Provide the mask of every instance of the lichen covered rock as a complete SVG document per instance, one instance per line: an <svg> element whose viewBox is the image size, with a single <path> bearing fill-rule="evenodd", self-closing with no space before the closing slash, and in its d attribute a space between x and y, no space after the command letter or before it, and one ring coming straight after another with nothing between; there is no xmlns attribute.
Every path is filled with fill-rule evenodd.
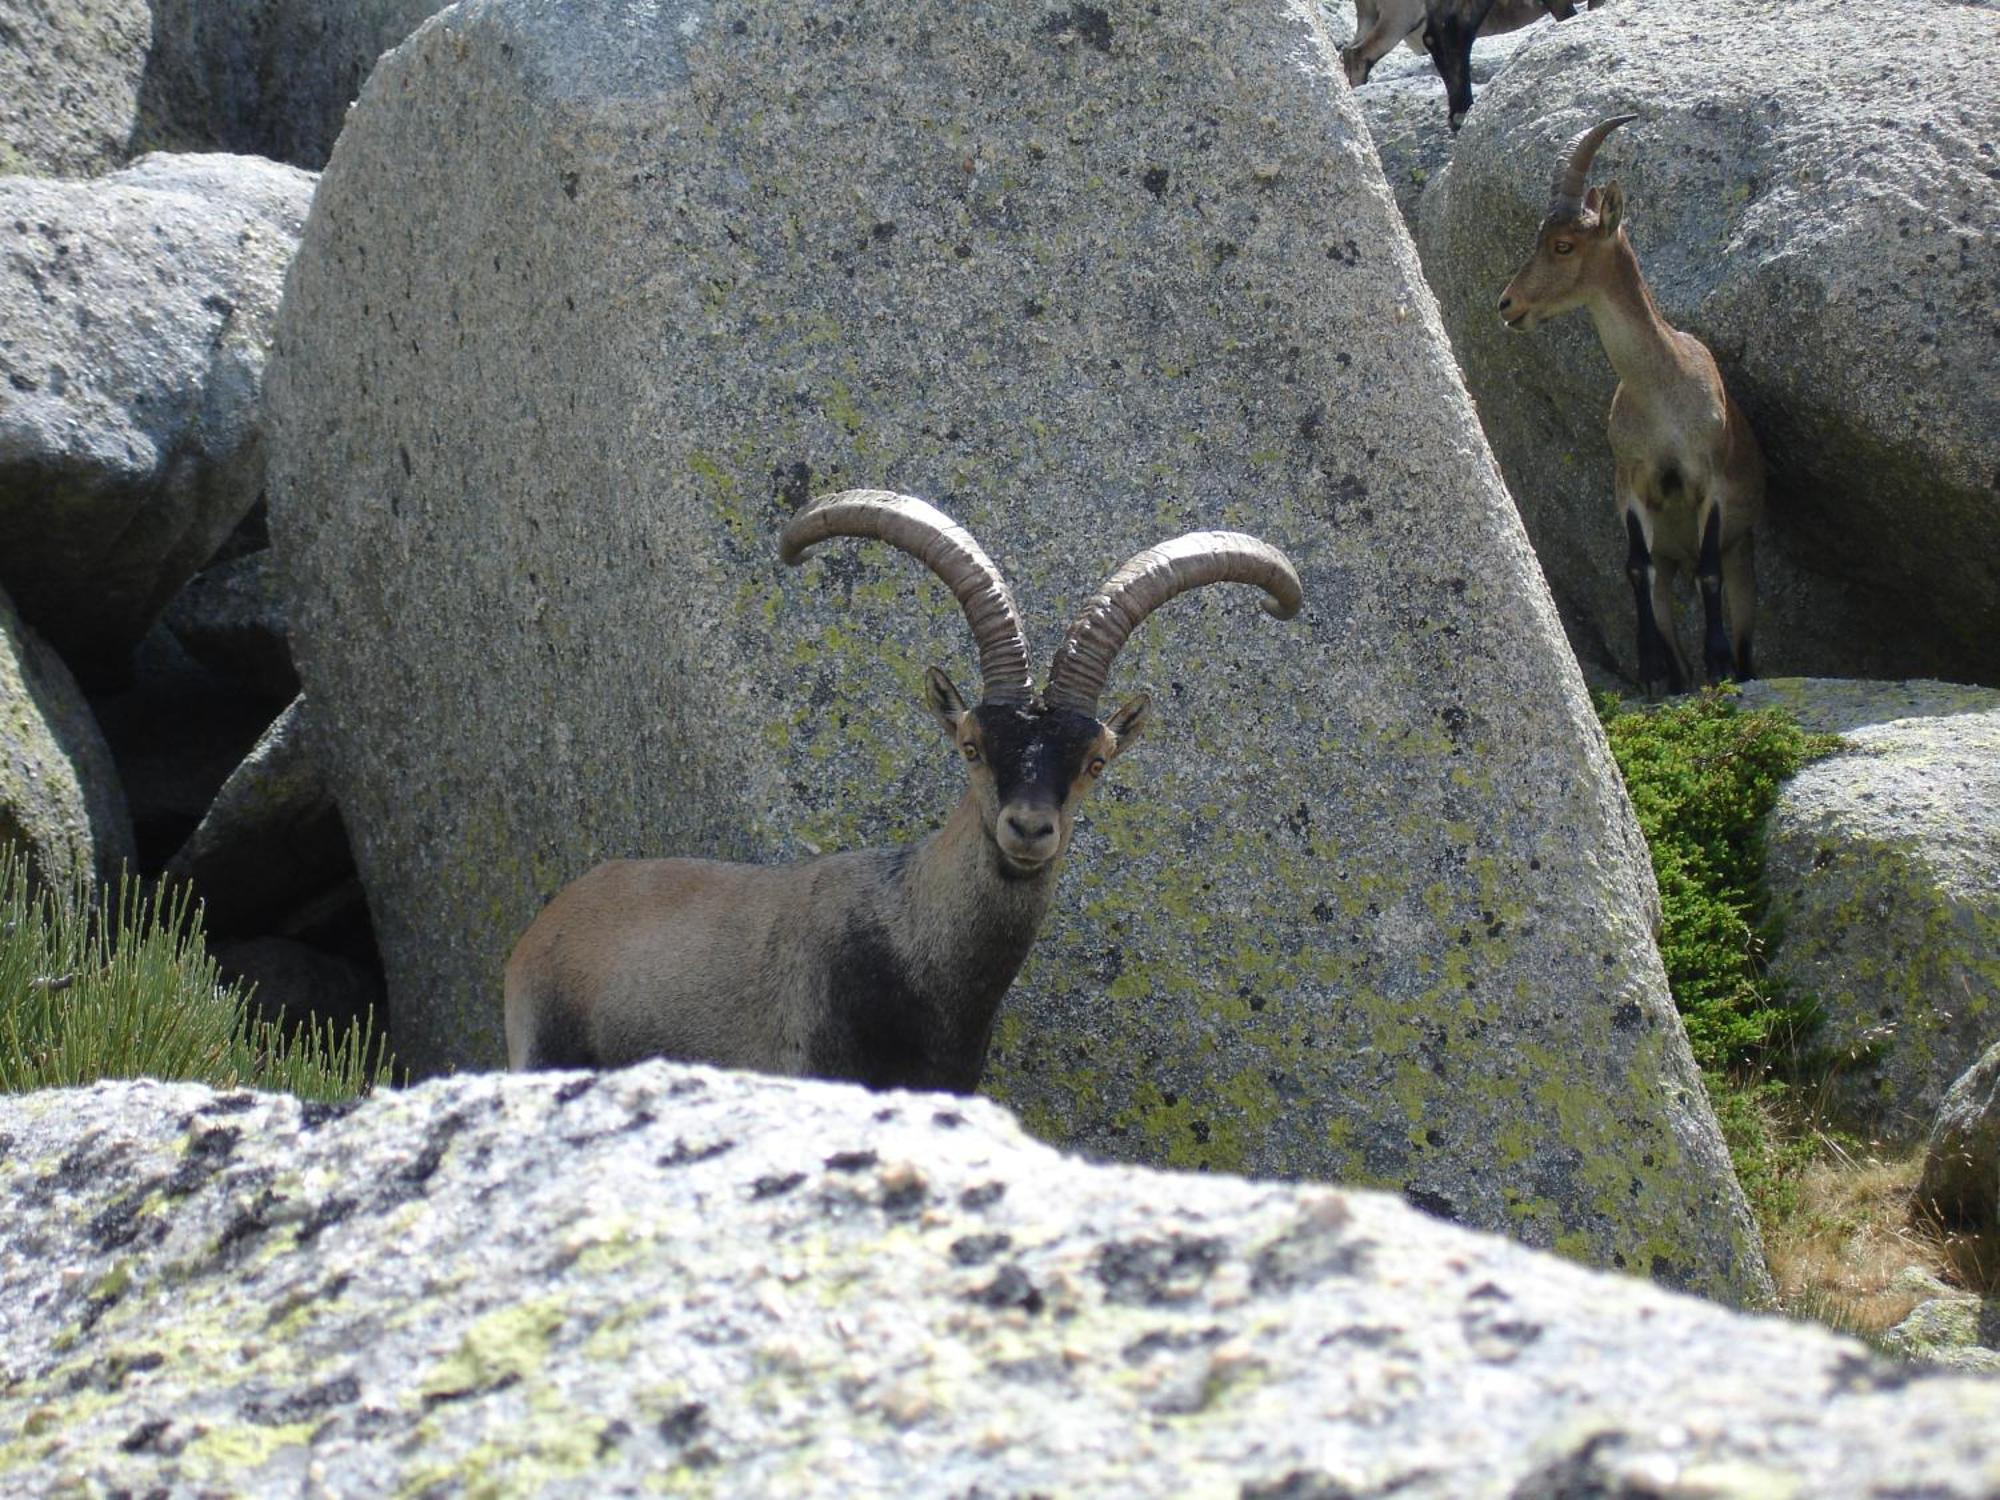
<svg viewBox="0 0 2000 1500"><path fill-rule="evenodd" d="M1526 335L1502 326L1497 295L1531 251L1559 153L1574 132L1616 114L1640 117L1604 144L1593 180L1623 182L1628 232L1665 317L1709 344L1768 458L1769 505L1756 539L1760 611L1757 652L1764 671L1874 677L1931 676L2000 686L2000 590L1989 540L2000 525L2000 349L1992 335L1992 287L2000 281L2000 178L1993 173L1992 100L2000 91L2000 12L1934 0L1828 6L1820 0L1619 0L1564 23L1534 27L1479 102L1422 204L1419 249L1471 390L1579 655L1636 674L1635 630L1604 423L1615 378L1586 312L1569 313Z"/></svg>
<svg viewBox="0 0 2000 1500"><path fill-rule="evenodd" d="M2000 1041L1996 1043L1948 1089L1930 1131L1923 1174L1916 1193L1918 1204L1947 1225L1977 1232L2000 1229Z"/></svg>
<svg viewBox="0 0 2000 1500"><path fill-rule="evenodd" d="M0 842L25 855L33 875L62 888L80 876L111 877L134 853L132 824L110 751L84 697L59 657L22 623L4 594L0 594Z"/></svg>
<svg viewBox="0 0 2000 1500"><path fill-rule="evenodd" d="M0 514L0 580L25 618L87 679L116 677L131 646L258 498L264 479L260 384L278 298L315 183L309 174L247 157L153 155L107 177L80 183L0 176Z"/></svg>
<svg viewBox="0 0 2000 1500"><path fill-rule="evenodd" d="M1387 1195L1088 1165L1033 1143L992 1103L651 1066L603 1076L461 1077L371 1099L350 1112L273 1097L139 1082L0 1101L0 1490L265 1495L426 1493L757 1496L1052 1494L1107 1497L1462 1496L1991 1496L2000 1382L1919 1378L1819 1329L1741 1314L1437 1222Z"/></svg>
<svg viewBox="0 0 2000 1500"><path fill-rule="evenodd" d="M522 929L557 887L612 854L780 858L915 837L942 820L958 775L918 699L923 665L970 657L960 613L923 569L884 548L830 547L792 574L774 556L778 528L812 494L860 484L920 493L969 525L1010 575L1041 654L1109 572L1141 548L1185 530L1232 525L1282 545L1305 575L1306 612L1279 626L1239 591L1210 589L1157 614L1120 658L1106 700L1151 688L1157 725L1093 801L1041 940L1001 1015L988 1080L1043 1136L1128 1158L1403 1186L1443 1214L1732 1296L1758 1294L1760 1258L1650 941L1656 899L1635 825L1324 32L1288 0L1037 10L996 4L866 3L830 22L819 4L494 3L444 12L378 66L329 165L287 294L270 388L273 538L288 577L293 646L387 960L396 1055L423 1072L501 1061L500 967Z"/></svg>
<svg viewBox="0 0 2000 1500"><path fill-rule="evenodd" d="M2000 1034L2000 710L1988 710L1866 723L1847 731L1848 751L1805 767L1784 788L1767 824L1766 872L1772 914L1782 935L1771 959L1771 976L1795 995L1819 1002L1823 1021L1811 1044L1835 1059L1827 1100L1845 1124L1905 1144L1922 1139L1945 1092ZM1837 692L1818 722L1851 722L1868 714ZM1809 702L1817 685L1806 683L1796 697Z"/></svg>
<svg viewBox="0 0 2000 1500"><path fill-rule="evenodd" d="M1964 1293L1927 1299L1884 1336L1884 1342L1893 1351L1909 1359L1969 1374L2000 1375L2000 1298L1986 1299Z"/></svg>

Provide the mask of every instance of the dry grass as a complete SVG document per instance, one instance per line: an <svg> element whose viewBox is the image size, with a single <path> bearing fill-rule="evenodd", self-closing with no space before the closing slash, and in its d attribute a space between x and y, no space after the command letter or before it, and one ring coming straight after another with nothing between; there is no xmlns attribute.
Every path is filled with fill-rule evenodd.
<svg viewBox="0 0 2000 1500"><path fill-rule="evenodd" d="M1897 1324L1930 1294L1902 1274L1912 1267L1951 1286L1989 1296L2000 1294L2000 1232L1969 1234L1948 1231L1928 1214L1913 1211L1914 1190L1922 1171L1923 1147L1888 1156L1848 1150L1831 1137L1820 1136L1818 1155L1796 1173L1791 1211L1764 1227L1767 1252L1783 1310L1864 1338L1876 1338Z"/></svg>

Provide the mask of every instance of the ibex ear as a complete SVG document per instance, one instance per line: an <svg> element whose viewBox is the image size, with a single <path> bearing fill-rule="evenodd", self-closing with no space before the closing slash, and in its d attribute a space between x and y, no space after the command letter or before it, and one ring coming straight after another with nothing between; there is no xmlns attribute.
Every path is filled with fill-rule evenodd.
<svg viewBox="0 0 2000 1500"><path fill-rule="evenodd" d="M1114 738L1112 753L1114 758L1136 740L1150 716L1150 696L1142 693L1122 704L1105 722L1105 726Z"/></svg>
<svg viewBox="0 0 2000 1500"><path fill-rule="evenodd" d="M934 665L925 672L925 697L927 705L942 727L947 736L955 739L960 720L969 710L961 695L943 671Z"/></svg>
<svg viewBox="0 0 2000 1500"><path fill-rule="evenodd" d="M1598 214L1601 232L1608 236L1616 233L1622 220L1624 198L1622 187L1618 181L1614 180L1605 185L1600 191L1593 189L1592 195L1596 200L1595 207Z"/></svg>

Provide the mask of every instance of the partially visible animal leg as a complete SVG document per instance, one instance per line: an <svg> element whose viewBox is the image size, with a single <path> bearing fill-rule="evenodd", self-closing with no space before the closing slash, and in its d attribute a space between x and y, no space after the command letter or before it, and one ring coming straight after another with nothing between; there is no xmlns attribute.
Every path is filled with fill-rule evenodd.
<svg viewBox="0 0 2000 1500"><path fill-rule="evenodd" d="M1730 638L1734 648L1735 676L1741 682L1754 677L1752 651L1756 603L1754 548L1754 534L1746 530L1722 556L1723 594Z"/></svg>
<svg viewBox="0 0 2000 1500"><path fill-rule="evenodd" d="M1712 683L1730 679L1734 670L1733 655L1724 619L1724 585L1720 540L1723 518L1721 505L1710 500L1700 523L1700 547L1696 573L1704 614L1704 668L1707 679Z"/></svg>
<svg viewBox="0 0 2000 1500"><path fill-rule="evenodd" d="M1684 675L1679 666L1677 644L1664 634L1656 606L1663 597L1667 608L1666 625L1671 628L1671 584L1657 569L1651 551L1647 525L1641 507L1629 504L1624 511L1628 541L1627 575L1633 591L1637 624L1637 646L1640 682L1649 698L1655 696L1656 684L1664 680L1670 694L1685 691Z"/></svg>
<svg viewBox="0 0 2000 1500"><path fill-rule="evenodd" d="M1428 0L1423 42L1447 88L1449 129L1458 132L1473 103L1470 54L1473 40L1490 10L1493 0Z"/></svg>
<svg viewBox="0 0 2000 1500"><path fill-rule="evenodd" d="M1388 15L1378 15L1373 25L1364 33L1358 36L1340 55L1351 87L1366 82L1377 62L1391 51L1404 36L1395 34L1395 24ZM1406 35L1415 35L1419 28L1411 27Z"/></svg>

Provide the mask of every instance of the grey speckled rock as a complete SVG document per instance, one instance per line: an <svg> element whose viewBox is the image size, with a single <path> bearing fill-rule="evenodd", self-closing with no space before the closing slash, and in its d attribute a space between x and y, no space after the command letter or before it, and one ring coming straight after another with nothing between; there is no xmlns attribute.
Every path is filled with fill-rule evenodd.
<svg viewBox="0 0 2000 1500"><path fill-rule="evenodd" d="M1757 543L1760 590L1759 664L1764 670L1873 677L1931 676L2000 686L2000 568L1989 540L2000 527L2000 346L1992 336L1993 287L2000 284L2000 179L1994 175L1992 101L2000 92L2000 14L1942 0L1829 5L1820 0L1618 0L1566 23L1536 28L1470 115L1450 165L1424 197L1420 249L1460 360L1579 655L1635 670L1634 626L1604 423L1615 380L1587 314L1577 311L1527 335L1506 330L1494 309L1500 289L1530 252L1558 152L1574 131L1618 112L1642 117L1604 145L1595 180L1622 180L1632 241L1666 317L1710 343L1767 452L1771 497Z"/></svg>
<svg viewBox="0 0 2000 1500"><path fill-rule="evenodd" d="M2000 1229L2000 1041L1996 1043L1947 1090L1931 1129L1924 1170L1917 1192L1918 1201L1932 1209L1944 1222L1975 1230Z"/></svg>
<svg viewBox="0 0 2000 1500"><path fill-rule="evenodd" d="M1427 54L1400 47L1379 62L1366 83L1355 90L1398 210L1413 234L1418 228L1418 207L1424 191L1451 158L1455 137L1448 127L1444 84ZM1476 40L1472 50L1472 76L1477 97L1511 60L1520 46L1546 28L1541 22L1531 29Z"/></svg>
<svg viewBox="0 0 2000 1500"><path fill-rule="evenodd" d="M0 842L24 850L34 873L61 886L83 872L109 877L134 854L133 830L123 791L104 738L79 688L59 657L22 623L4 594L0 594Z"/></svg>
<svg viewBox="0 0 2000 1500"><path fill-rule="evenodd" d="M1738 685L1739 702L1745 710L1777 709L1787 714L1808 731L1838 733L1909 718L1940 718L1969 713L2000 713L2000 691L1931 680L1894 682L1816 678L1764 678Z"/></svg>
<svg viewBox="0 0 2000 1500"><path fill-rule="evenodd" d="M2000 1486L2000 1381L1917 1377L1819 1329L1740 1314L1440 1223L1385 1195L1086 1165L1032 1143L991 1103L650 1066L610 1076L464 1077L379 1097L344 1117L279 1098L137 1083L0 1101L0 1482L11 1493L152 1491L175 1497L422 1494L801 1496L1332 1497L1742 1497L1990 1497Z"/></svg>
<svg viewBox="0 0 2000 1500"><path fill-rule="evenodd" d="M147 142L174 149L217 149L261 155L315 170L323 166L352 103L377 59L443 6L440 0L152 0L155 40L145 82Z"/></svg>
<svg viewBox="0 0 2000 1500"><path fill-rule="evenodd" d="M347 878L353 866L341 820L307 742L304 698L299 698L276 719L222 786L193 835L166 865L166 876L191 882L204 905L206 930L213 938L267 932L288 913Z"/></svg>
<svg viewBox="0 0 2000 1500"><path fill-rule="evenodd" d="M285 267L295 249L315 179L294 169L244 157L154 155L104 179L75 183L0 177L0 579L22 612L83 676L114 675L126 651L258 498L265 472L259 405L264 361Z"/></svg>
<svg viewBox="0 0 2000 1500"><path fill-rule="evenodd" d="M1767 823L1766 873L1772 911L1784 935L1770 962L1774 979L1825 1006L1825 1024L1814 1044L1849 1058L1831 1079L1829 1103L1847 1123L1903 1143L1922 1139L1946 1090L2000 1035L2000 710L1865 724L1846 735L1851 751L1808 765L1784 787Z"/></svg>
<svg viewBox="0 0 2000 1500"><path fill-rule="evenodd" d="M289 577L294 650L382 939L398 1055L421 1071L501 1061L500 967L551 892L605 856L634 853L774 858L912 837L943 818L958 772L919 703L922 665L968 661L970 638L948 595L913 562L880 548L836 547L789 574L774 556L778 527L811 492L869 483L926 495L970 525L1011 575L1041 650L1109 572L1140 548L1191 527L1244 526L1281 543L1304 571L1307 611L1280 627L1237 591L1211 590L1161 611L1122 656L1109 692L1156 691L1156 727L1093 801L1038 947L1000 1016L989 1084L1046 1137L1129 1158L1405 1186L1446 1214L1735 1296L1762 1287L1758 1252L1649 941L1656 897L1633 820L1324 34L1289 0L1219 7L1193 0L1047 13L1005 4L859 4L831 25L818 4L484 3L448 10L380 64L335 151L289 284L270 385L273 539Z"/></svg>
<svg viewBox="0 0 2000 1500"><path fill-rule="evenodd" d="M141 85L153 29L148 0L0 0L0 173L80 175L103 171L122 163L139 117Z"/></svg>
<svg viewBox="0 0 2000 1500"><path fill-rule="evenodd" d="M268 548L218 562L202 570L173 598L164 615L165 623L189 654L209 668L237 680L282 703L298 695L297 673L290 659L281 585Z"/></svg>

